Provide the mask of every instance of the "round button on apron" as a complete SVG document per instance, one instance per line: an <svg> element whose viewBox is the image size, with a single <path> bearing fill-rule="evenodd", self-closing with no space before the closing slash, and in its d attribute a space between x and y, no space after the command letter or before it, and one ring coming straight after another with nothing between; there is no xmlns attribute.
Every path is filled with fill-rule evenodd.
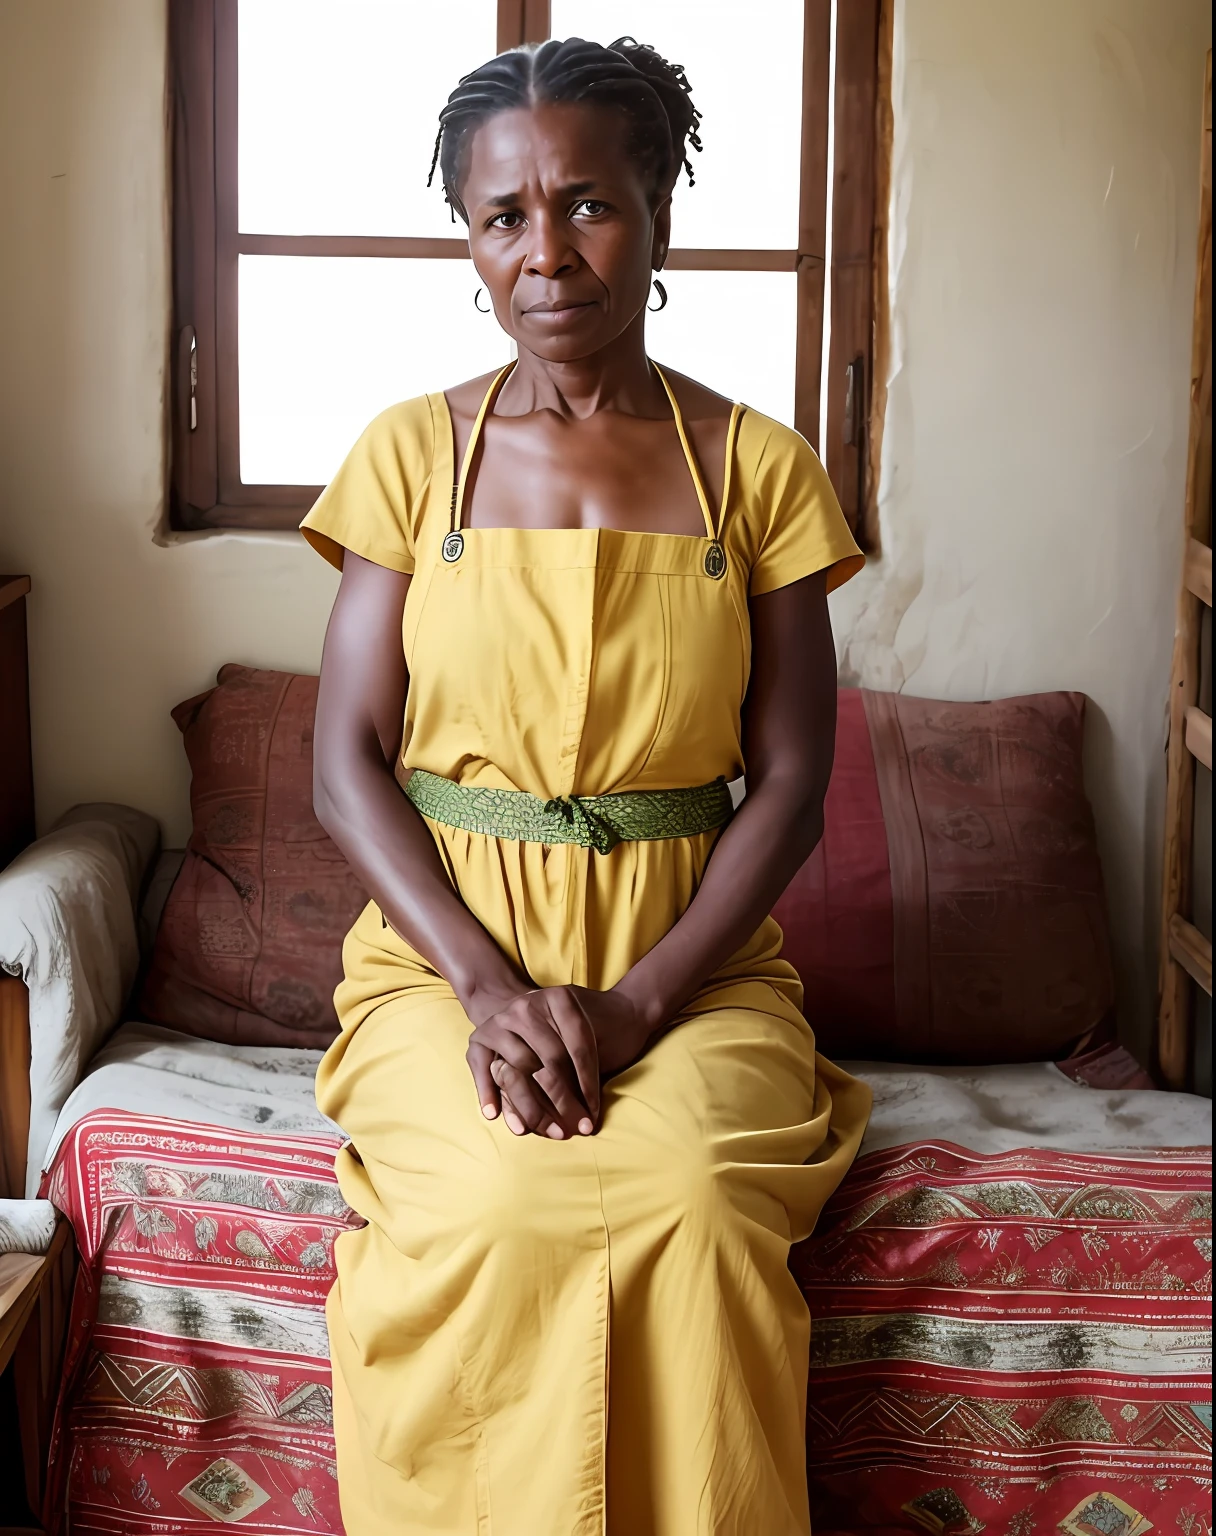
<svg viewBox="0 0 1216 1536"><path fill-rule="evenodd" d="M724 575L726 568L726 558L724 550L719 540L715 538L707 546L704 557L704 568L706 575L715 580L719 579Z"/></svg>
<svg viewBox="0 0 1216 1536"><path fill-rule="evenodd" d="M453 530L445 537L442 547L442 559L448 563L455 563L460 559L464 548L464 540L461 532Z"/></svg>

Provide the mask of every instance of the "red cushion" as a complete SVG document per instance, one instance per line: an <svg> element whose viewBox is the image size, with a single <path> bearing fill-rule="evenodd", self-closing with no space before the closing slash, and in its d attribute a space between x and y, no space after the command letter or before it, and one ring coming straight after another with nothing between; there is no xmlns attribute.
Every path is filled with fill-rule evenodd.
<svg viewBox="0 0 1216 1536"><path fill-rule="evenodd" d="M838 1039L846 1022L850 1035L880 1036L895 1017L895 985L890 861L879 789L861 691L852 689L839 692L835 763L826 801L824 838L777 904L774 913L784 932L783 956L797 968L805 986L805 1011L819 1033L834 1031Z"/></svg>
<svg viewBox="0 0 1216 1536"><path fill-rule="evenodd" d="M1083 694L1053 693L992 702L957 704L845 689L840 696L836 767L826 804L825 838L774 909L786 933L785 953L804 978L807 1015L826 1054L847 1058L975 1063L1057 1058L1110 1020L1113 984L1100 863L1082 776Z"/></svg>
<svg viewBox="0 0 1216 1536"><path fill-rule="evenodd" d="M193 827L186 858L166 904L139 1004L142 1017L198 1036L232 1043L324 1047L338 1032L331 996L342 974L341 944L367 897L338 849L322 829L312 810L312 743L318 679L228 664L220 670L217 687L173 710L190 761Z"/></svg>

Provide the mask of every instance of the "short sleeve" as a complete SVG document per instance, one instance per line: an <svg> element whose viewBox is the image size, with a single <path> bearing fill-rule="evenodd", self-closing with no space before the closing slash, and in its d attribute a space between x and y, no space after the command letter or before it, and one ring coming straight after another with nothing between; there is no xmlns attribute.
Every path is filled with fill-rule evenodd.
<svg viewBox="0 0 1216 1536"><path fill-rule="evenodd" d="M826 569L828 592L848 581L866 563L848 527L825 469L813 449L799 433L749 409L741 418L736 456L744 514L750 543L749 595L759 596Z"/></svg>
<svg viewBox="0 0 1216 1536"><path fill-rule="evenodd" d="M387 409L367 427L300 526L307 542L340 570L346 549L376 564L407 574L414 572L417 532L430 485L434 456L435 430L429 397L424 396Z"/></svg>

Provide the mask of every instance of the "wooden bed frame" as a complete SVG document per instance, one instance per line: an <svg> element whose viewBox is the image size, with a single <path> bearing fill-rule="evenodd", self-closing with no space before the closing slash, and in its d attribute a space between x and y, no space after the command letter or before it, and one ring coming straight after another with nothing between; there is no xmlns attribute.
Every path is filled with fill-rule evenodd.
<svg viewBox="0 0 1216 1536"><path fill-rule="evenodd" d="M20 1199L24 1197L31 1100L29 1074L31 1056L28 991L20 977L0 975L0 1198Z"/></svg>
<svg viewBox="0 0 1216 1536"><path fill-rule="evenodd" d="M11 1368L21 1435L20 1456L26 1502L37 1518L45 1491L51 1431L68 1328L77 1255L70 1224L61 1218L46 1256L27 1278L17 1303L0 1316L0 1373ZM30 1057L29 994L22 979L0 974L0 1198L24 1198L31 1099L29 1075ZM47 1536L43 1526L27 1525L0 1525L0 1536Z"/></svg>

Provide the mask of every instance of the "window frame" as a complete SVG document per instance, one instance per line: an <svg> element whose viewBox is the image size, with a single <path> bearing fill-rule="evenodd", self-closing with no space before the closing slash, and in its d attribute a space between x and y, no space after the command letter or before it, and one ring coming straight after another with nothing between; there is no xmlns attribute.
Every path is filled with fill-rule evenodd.
<svg viewBox="0 0 1216 1536"><path fill-rule="evenodd" d="M250 235L239 232L237 137L237 0L169 0L172 170L172 283L170 528L177 530L294 530L323 487L242 483L239 446L238 266L241 254L469 259L467 239L451 238ZM885 302L885 232L876 216L885 101L879 93L883 46L889 55L889 17L894 0L852 0L837 6L834 145L832 179L831 324L828 350L825 464L854 532L866 548L876 546L874 509L881 422L873 414L886 389L873 390L876 320ZM827 261L832 0L804 0L803 100L797 248L791 249L672 248L667 264L670 269L787 271L797 273L794 426L819 450ZM497 0L498 50L546 39L550 30L549 0ZM845 370L856 362L851 391Z"/></svg>

